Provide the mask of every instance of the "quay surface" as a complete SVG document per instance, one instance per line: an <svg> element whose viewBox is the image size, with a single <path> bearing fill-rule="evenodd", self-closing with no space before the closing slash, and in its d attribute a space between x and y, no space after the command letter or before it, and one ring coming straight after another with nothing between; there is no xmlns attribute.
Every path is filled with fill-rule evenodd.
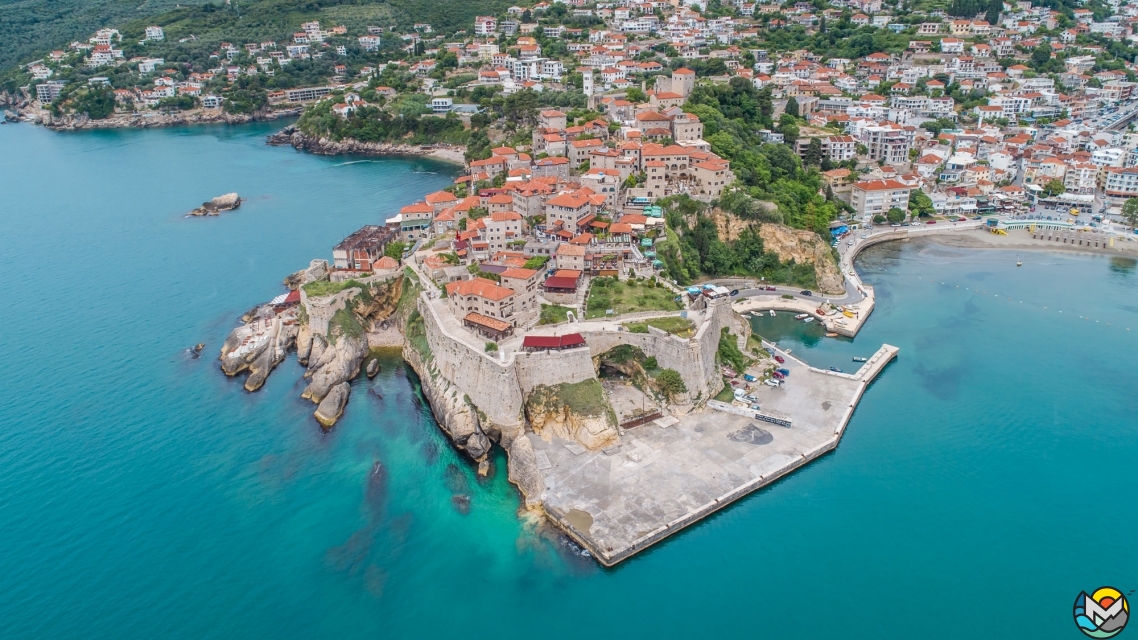
<svg viewBox="0 0 1138 640"><path fill-rule="evenodd" d="M776 348L791 372L788 383L780 388L761 386L753 392L763 411L788 416L794 421L788 428L708 407L678 418L665 418L624 432L619 446L592 453L574 443L554 438L548 441L532 433L526 435L533 445L545 486L543 506L550 519L605 566L613 566L741 498L772 483L836 447L857 404L868 385L897 354L898 348L884 344L857 372L846 374L817 369Z"/></svg>

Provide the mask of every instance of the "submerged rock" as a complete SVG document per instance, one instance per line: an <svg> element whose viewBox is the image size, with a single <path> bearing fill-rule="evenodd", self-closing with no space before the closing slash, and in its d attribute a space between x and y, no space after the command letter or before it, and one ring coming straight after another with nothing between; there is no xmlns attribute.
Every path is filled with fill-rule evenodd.
<svg viewBox="0 0 1138 640"><path fill-rule="evenodd" d="M221 212L235 209L240 206L242 200L236 192L235 192L216 197L209 201L205 202L199 207L191 211L189 215L194 216L218 215Z"/></svg>
<svg viewBox="0 0 1138 640"><path fill-rule="evenodd" d="M330 389L326 396L320 402L314 415L324 428L329 428L333 426L342 414L350 395L350 385L346 382L341 382Z"/></svg>
<svg viewBox="0 0 1138 640"><path fill-rule="evenodd" d="M453 505L460 514L465 515L469 515L471 504L471 497L468 495L454 495L451 500Z"/></svg>
<svg viewBox="0 0 1138 640"><path fill-rule="evenodd" d="M368 364L366 370L366 374L369 379L373 378L379 373L380 367L378 360L372 359Z"/></svg>

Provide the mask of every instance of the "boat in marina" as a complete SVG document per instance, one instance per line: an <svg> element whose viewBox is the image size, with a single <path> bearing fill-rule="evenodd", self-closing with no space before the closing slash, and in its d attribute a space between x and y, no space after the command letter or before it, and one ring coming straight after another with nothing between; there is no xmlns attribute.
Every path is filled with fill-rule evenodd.
<svg viewBox="0 0 1138 640"><path fill-rule="evenodd" d="M813 317L808 317L804 319L805 324L806 323L810 323L814 322L815 318Z"/></svg>
<svg viewBox="0 0 1138 640"><path fill-rule="evenodd" d="M809 317L809 314L803 313L802 314L798 314L794 316L795 321L796 320L803 320L808 317Z"/></svg>
<svg viewBox="0 0 1138 640"><path fill-rule="evenodd" d="M862 357L854 357L851 359L855 362L866 362L868 358Z"/></svg>
<svg viewBox="0 0 1138 640"><path fill-rule="evenodd" d="M776 315L776 313L774 309L770 309L772 310L769 310L769 314L771 317L775 317Z"/></svg>

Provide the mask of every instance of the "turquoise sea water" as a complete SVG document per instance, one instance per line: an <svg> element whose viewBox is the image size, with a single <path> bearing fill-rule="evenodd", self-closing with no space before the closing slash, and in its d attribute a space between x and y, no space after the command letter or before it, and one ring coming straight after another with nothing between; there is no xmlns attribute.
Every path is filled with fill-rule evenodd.
<svg viewBox="0 0 1138 640"><path fill-rule="evenodd" d="M1110 583L1126 592L1138 587L1133 461L1138 457L1138 269L1131 263L1071 255L1009 255L912 243L881 246L865 253L858 264L879 294L879 307L856 341L817 339L803 325L756 320L756 328L816 365L848 367L885 341L901 347L901 357L869 388L837 452L613 570L601 569L520 521L500 455L495 477L482 483L442 438L398 358L387 359L376 381L357 380L346 415L329 434L321 433L300 395L302 370L290 358L255 395L220 374L213 358L239 313L281 291L280 278L329 252L342 236L451 181L454 170L434 162L313 157L263 145L265 126L60 134L24 125L0 126L0 318L0 636L17 638L414 637L1078 638L1070 613L1077 593ZM212 219L185 219L181 214L208 198L232 190L249 199L241 209ZM183 349L206 341L206 356L191 361ZM469 513L455 505L454 495L470 496Z"/></svg>

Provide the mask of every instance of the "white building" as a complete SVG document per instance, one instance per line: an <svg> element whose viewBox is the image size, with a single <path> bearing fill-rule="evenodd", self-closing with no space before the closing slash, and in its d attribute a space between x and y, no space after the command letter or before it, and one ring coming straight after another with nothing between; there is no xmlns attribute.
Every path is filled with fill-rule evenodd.
<svg viewBox="0 0 1138 640"><path fill-rule="evenodd" d="M892 208L897 208L903 211L907 210L911 188L895 180L873 180L854 183L851 196L851 204L859 215L864 217L878 215L884 215Z"/></svg>

